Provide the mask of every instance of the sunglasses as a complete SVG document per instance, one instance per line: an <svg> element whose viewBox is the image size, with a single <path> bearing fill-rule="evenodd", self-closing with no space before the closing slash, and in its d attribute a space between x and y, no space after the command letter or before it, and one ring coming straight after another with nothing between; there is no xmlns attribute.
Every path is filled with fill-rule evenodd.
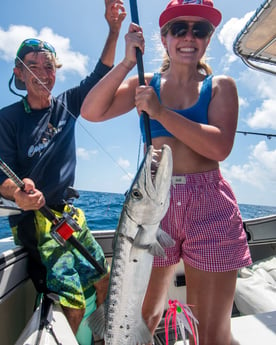
<svg viewBox="0 0 276 345"><path fill-rule="evenodd" d="M35 51L48 51L54 55L55 56L56 56L56 52L54 47L50 44L48 42L42 41L38 39L27 39L23 41L18 50L16 56L19 56L17 57L22 58L26 53L27 52L32 50Z"/></svg>
<svg viewBox="0 0 276 345"><path fill-rule="evenodd" d="M171 24L169 30L172 36L175 37L185 37L189 31L191 26L191 31L191 32L194 38L203 39L208 37L212 34L213 30L212 26L209 22L205 21L201 21L195 22L192 26L187 22L185 21L179 21Z"/></svg>

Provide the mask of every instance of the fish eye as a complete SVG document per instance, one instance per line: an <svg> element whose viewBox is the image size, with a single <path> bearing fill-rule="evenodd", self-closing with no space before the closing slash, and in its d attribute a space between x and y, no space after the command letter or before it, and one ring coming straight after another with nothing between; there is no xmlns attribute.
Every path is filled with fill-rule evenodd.
<svg viewBox="0 0 276 345"><path fill-rule="evenodd" d="M143 197L142 193L137 189L133 189L132 192L132 197L136 199L142 199Z"/></svg>

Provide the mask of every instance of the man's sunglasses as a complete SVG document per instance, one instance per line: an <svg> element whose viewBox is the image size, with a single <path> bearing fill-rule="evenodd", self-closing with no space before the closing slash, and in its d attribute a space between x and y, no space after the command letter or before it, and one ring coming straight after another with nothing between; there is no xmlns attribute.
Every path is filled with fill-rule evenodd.
<svg viewBox="0 0 276 345"><path fill-rule="evenodd" d="M173 22L170 26L169 31L173 37L185 37L189 31L191 26L191 31L194 38L203 39L208 37L212 34L213 30L212 26L209 22L205 21L198 21L191 25L188 22L184 21L176 21L178 22Z"/></svg>
<svg viewBox="0 0 276 345"><path fill-rule="evenodd" d="M29 49L27 48L31 48L34 51L48 51L51 53L55 56L56 56L56 52L54 47L52 45L47 42L36 39L32 38L34 39L27 39L23 41L18 50L16 56L21 57L22 54L24 56Z"/></svg>

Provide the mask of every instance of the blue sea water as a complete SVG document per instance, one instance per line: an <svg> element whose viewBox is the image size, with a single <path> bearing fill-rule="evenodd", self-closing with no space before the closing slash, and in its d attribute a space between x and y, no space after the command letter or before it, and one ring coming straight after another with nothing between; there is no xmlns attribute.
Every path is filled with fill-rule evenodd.
<svg viewBox="0 0 276 345"><path fill-rule="evenodd" d="M124 200L124 195L122 194L109 193L85 191L80 191L80 198L75 200L74 205L82 208L85 212L89 228L92 230L104 230L115 229L117 226L122 207ZM276 214L276 207L270 206L251 205L245 204L239 204L241 213L244 220L249 219ZM0 239L12 235L9 227L7 217L0 217Z"/></svg>

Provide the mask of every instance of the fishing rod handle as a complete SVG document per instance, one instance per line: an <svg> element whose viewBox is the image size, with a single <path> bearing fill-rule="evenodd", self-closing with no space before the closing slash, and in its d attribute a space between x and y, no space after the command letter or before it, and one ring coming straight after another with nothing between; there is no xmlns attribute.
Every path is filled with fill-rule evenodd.
<svg viewBox="0 0 276 345"><path fill-rule="evenodd" d="M95 267L100 274L106 273L106 271L94 258L88 251L72 234L76 230L71 227L73 221L70 222L69 216L64 221L65 226L66 224L66 229L70 228L71 232L70 230L67 240ZM16 185L18 187L24 192L25 185L23 181L12 171L4 161L0 157L0 168ZM45 205L39 209L43 216L49 220L55 226L62 226L63 223L59 220L51 209L46 205ZM30 190L30 195L32 192ZM57 239L56 237L53 238Z"/></svg>
<svg viewBox="0 0 276 345"><path fill-rule="evenodd" d="M57 224L52 227L51 232L52 237L58 244L62 246L66 246L66 242L69 242L74 248L78 250L83 257L101 274L108 273L96 260L92 255L81 243L78 239L73 236L73 233L83 231L80 227L69 214L63 213L63 218Z"/></svg>
<svg viewBox="0 0 276 345"><path fill-rule="evenodd" d="M0 158L0 168L6 175L8 177L15 183L17 187L24 191L25 186L24 182L20 179L8 165ZM52 212L46 205L39 209L39 210L42 214L54 224L56 224L57 221L58 223L58 220L53 212ZM30 191L30 194L32 194L32 191Z"/></svg>
<svg viewBox="0 0 276 345"><path fill-rule="evenodd" d="M140 49L138 48L136 48L136 55L138 71L139 85L145 85L144 70L143 64L142 53ZM152 145L152 141L150 127L150 122L149 115L144 111L143 110L141 116L143 116L144 120L144 124L146 140L147 147L151 145Z"/></svg>
<svg viewBox="0 0 276 345"><path fill-rule="evenodd" d="M24 183L10 168L0 157L0 168L4 173L8 177L21 189L24 189Z"/></svg>
<svg viewBox="0 0 276 345"><path fill-rule="evenodd" d="M138 13L137 0L130 0L131 17L133 23L137 24L138 26L139 24L139 18Z"/></svg>
<svg viewBox="0 0 276 345"><path fill-rule="evenodd" d="M53 225L56 225L59 221L59 220L52 211L47 205L45 205L39 209L39 212L41 212L43 216L49 220Z"/></svg>
<svg viewBox="0 0 276 345"><path fill-rule="evenodd" d="M136 57L138 69L139 83L141 85L145 85L144 70L143 64L142 53L141 51L137 46L136 51ZM138 14L137 1L135 0L130 0L131 16L133 24L134 23L138 25L139 25L139 18Z"/></svg>
<svg viewBox="0 0 276 345"><path fill-rule="evenodd" d="M67 239L67 241L74 246L73 247L77 249L86 259L91 265L95 267L97 271L101 274L107 273L107 271L102 267L85 247L72 235Z"/></svg>
<svg viewBox="0 0 276 345"><path fill-rule="evenodd" d="M137 67L138 71L139 85L145 85L144 70L142 55L141 49L137 48L136 49L136 53ZM144 111L143 111L141 115L142 117L143 115L145 132L146 140L146 144L148 148L152 143L149 115ZM138 25L139 25L139 20L137 2L136 0L130 0L130 6L132 22Z"/></svg>

